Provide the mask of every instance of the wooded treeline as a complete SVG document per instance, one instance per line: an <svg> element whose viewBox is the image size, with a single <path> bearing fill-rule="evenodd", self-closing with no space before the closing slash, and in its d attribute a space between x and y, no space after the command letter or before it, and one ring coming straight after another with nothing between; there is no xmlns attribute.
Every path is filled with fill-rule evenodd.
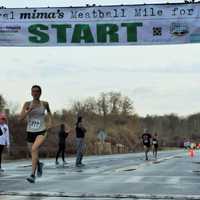
<svg viewBox="0 0 200 200"><path fill-rule="evenodd" d="M138 108L135 108L134 103L130 98L117 92L101 93L98 98L89 97L89 98L83 101L75 101L70 107L53 113L54 125L56 126L49 132L47 140L41 150L42 157L54 157L57 149L59 125L62 123L67 123L72 130L71 133L67 139L67 153L71 155L75 153L75 133L74 129L77 116L79 115L83 116L85 125L87 129L86 140L87 147L85 152L88 154L96 154L97 144L100 142L97 137L100 130L104 130L108 136L105 142L110 144L113 150L118 145L124 146L124 152L134 152L142 150L141 137L143 130L147 128L153 135L156 131L159 136L160 148L169 147L179 147L185 138L198 142L200 133L200 112L186 117L180 117L175 114L156 116L147 115L146 117L141 117L134 111ZM0 111L4 111L9 112L9 124L11 135L11 145L10 158L23 158L28 156L27 149L25 128L27 123L19 121L19 114L10 109L2 95L0 97ZM117 151L112 150L113 153Z"/></svg>

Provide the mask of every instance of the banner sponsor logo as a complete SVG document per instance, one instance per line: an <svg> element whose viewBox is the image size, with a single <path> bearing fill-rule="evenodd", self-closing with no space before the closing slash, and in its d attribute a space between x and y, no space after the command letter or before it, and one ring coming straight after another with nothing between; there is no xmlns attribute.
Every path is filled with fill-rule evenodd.
<svg viewBox="0 0 200 200"><path fill-rule="evenodd" d="M189 33L189 28L187 24L185 23L181 23L177 22L176 24L175 22L171 24L170 29L171 34L175 35L176 36L183 36Z"/></svg>

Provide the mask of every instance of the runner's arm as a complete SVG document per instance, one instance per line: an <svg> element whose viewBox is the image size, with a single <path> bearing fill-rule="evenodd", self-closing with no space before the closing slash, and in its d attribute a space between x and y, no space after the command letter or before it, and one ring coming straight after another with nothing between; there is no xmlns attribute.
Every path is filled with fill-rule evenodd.
<svg viewBox="0 0 200 200"><path fill-rule="evenodd" d="M47 112L48 118L48 120L47 129L51 129L53 126L53 119L49 104L48 102L45 102Z"/></svg>
<svg viewBox="0 0 200 200"><path fill-rule="evenodd" d="M29 107L29 103L27 102L25 102L22 109L19 119L22 120L24 120L30 112L31 112L33 108L31 107Z"/></svg>

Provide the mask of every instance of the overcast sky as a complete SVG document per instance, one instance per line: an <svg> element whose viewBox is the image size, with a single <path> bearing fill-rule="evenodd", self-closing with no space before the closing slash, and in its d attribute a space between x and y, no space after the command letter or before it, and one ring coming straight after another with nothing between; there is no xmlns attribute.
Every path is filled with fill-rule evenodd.
<svg viewBox="0 0 200 200"><path fill-rule="evenodd" d="M30 87L34 84L38 84L42 86L43 90L43 94L42 98L49 101L53 111L66 108L75 100L82 100L90 96L96 97L102 92L116 91L128 96L133 100L136 112L142 116L149 114L164 114L175 113L182 116L198 112L200 111L200 96L199 92L200 86L200 59L199 57L200 47L199 43L194 45L144 46L94 47L25 48L0 48L1 59L0 66L1 71L0 76L0 93L10 102L17 103L21 106L23 102L30 99ZM32 0L1 0L1 5L8 7L32 7L55 6L78 6L88 4L106 5L111 4L124 4L143 3L141 0L136 1L130 0L113 0L86 1L72 0L68 1L60 0ZM163 0L151 1L149 0L144 3L165 3Z"/></svg>

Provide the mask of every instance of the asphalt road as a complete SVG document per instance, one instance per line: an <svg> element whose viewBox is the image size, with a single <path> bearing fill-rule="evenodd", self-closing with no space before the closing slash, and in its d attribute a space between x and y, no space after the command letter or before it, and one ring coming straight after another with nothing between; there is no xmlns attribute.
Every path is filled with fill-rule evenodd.
<svg viewBox="0 0 200 200"><path fill-rule="evenodd" d="M77 169L74 164L76 158L68 158L68 164L63 167L62 164L56 168L54 160L43 160L45 165L43 177L37 179L35 184L31 184L26 181L26 177L30 174L31 169L30 160L26 161L22 161L12 162L4 164L5 172L0 174L0 200L61 200L65 199L80 200L80 199L87 200L138 199L178 199L182 200L187 199L200 199L200 152L196 152L195 158L190 158L185 150L172 151L160 152L157 162L151 157L150 161L145 161L143 153L138 153L119 155L97 156L89 156L84 159L85 166Z"/></svg>

